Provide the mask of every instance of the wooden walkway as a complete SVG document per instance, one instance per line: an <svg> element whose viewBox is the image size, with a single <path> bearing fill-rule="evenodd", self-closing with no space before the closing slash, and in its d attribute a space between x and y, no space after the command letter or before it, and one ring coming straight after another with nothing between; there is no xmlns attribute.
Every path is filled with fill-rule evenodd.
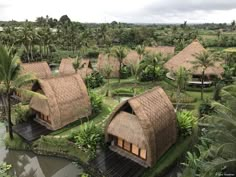
<svg viewBox="0 0 236 177"><path fill-rule="evenodd" d="M34 121L28 121L30 122L26 122L13 126L13 131L20 136L26 140L26 141L31 142L39 138L40 138L41 135L46 135L50 133L52 131Z"/></svg>
<svg viewBox="0 0 236 177"><path fill-rule="evenodd" d="M141 177L145 170L145 168L136 163L129 159L121 156L118 154L108 149L104 152L102 152L92 161L90 163L93 167L97 169L106 177Z"/></svg>

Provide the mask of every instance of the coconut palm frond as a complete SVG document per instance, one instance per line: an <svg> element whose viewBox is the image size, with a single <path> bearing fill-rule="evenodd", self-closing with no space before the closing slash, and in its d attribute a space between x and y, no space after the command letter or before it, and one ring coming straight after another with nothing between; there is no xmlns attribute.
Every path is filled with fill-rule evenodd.
<svg viewBox="0 0 236 177"><path fill-rule="evenodd" d="M221 145L220 146L216 151L217 155L221 155L225 153L226 153L231 156L236 156L236 150L235 152L236 147L236 143L225 143Z"/></svg>
<svg viewBox="0 0 236 177"><path fill-rule="evenodd" d="M226 160L226 159L219 157L215 159L210 162L209 162L205 164L205 173L207 173L213 170L214 169L220 169L225 166L228 166L235 167L236 163L236 158L231 158Z"/></svg>
<svg viewBox="0 0 236 177"><path fill-rule="evenodd" d="M37 80L36 76L32 74L26 74L22 75L19 75L14 81L14 87L19 88L20 88L25 85L32 83L32 82Z"/></svg>
<svg viewBox="0 0 236 177"><path fill-rule="evenodd" d="M35 96L41 98L39 99L43 99L47 100L47 97L45 95L32 91L25 89L19 88L14 89L24 97L31 97Z"/></svg>

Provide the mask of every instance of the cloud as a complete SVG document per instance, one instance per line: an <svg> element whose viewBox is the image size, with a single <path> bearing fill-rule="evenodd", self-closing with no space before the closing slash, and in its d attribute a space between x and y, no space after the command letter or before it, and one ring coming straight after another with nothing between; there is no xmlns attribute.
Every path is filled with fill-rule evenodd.
<svg viewBox="0 0 236 177"><path fill-rule="evenodd" d="M160 0L156 0L158 1L153 2L147 6L146 7L146 11L157 12L157 11L162 12L170 12L168 11L176 12L180 12L199 11L203 11L222 10L231 10L236 8L236 1L226 0L164 0L166 1Z"/></svg>
<svg viewBox="0 0 236 177"><path fill-rule="evenodd" d="M236 10L236 0L84 0L86 1L78 0L69 0L65 1L53 0L5 0L5 2L0 2L0 20L9 20L13 19L22 21L26 19L33 20L40 16L44 16L48 15L55 18L59 19L62 15L67 14L73 21L88 22L110 22L114 20L122 22L136 23L181 23L186 20L191 23L208 22L231 22L235 18Z"/></svg>
<svg viewBox="0 0 236 177"><path fill-rule="evenodd" d="M221 0L149 0L147 4L140 10L136 12L128 13L123 16L118 12L114 11L111 14L116 17L121 19L121 21L135 22L154 23L182 23L187 20L189 23L203 23L210 22L221 23L225 22L229 23L235 18L236 10L236 1L232 2L233 1Z"/></svg>

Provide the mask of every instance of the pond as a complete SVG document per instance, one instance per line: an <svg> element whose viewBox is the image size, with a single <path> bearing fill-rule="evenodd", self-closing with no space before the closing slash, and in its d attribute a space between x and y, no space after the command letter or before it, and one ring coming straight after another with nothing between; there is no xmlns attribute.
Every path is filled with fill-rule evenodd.
<svg viewBox="0 0 236 177"><path fill-rule="evenodd" d="M77 165L67 160L53 157L42 156L36 155L34 153L23 151L19 151L9 150L5 148L3 138L5 132L5 128L3 124L3 123L0 122L0 163L7 162L5 163L10 164L12 165L11 174L16 176L19 177L78 177L83 171L83 169Z"/></svg>

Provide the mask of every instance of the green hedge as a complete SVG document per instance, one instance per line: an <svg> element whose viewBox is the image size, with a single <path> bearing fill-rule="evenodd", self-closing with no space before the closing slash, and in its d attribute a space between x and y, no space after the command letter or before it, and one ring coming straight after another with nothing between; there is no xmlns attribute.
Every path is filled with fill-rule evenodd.
<svg viewBox="0 0 236 177"><path fill-rule="evenodd" d="M5 142L5 146L10 149L21 150L26 150L30 149L30 146L26 143L25 142L21 137L16 134L13 134L13 140L10 139L9 134L6 134L6 136L4 140Z"/></svg>
<svg viewBox="0 0 236 177"><path fill-rule="evenodd" d="M63 157L70 159L78 160L84 163L87 163L89 159L89 155L85 152L81 151L75 144L70 142L65 138L63 138L59 136L58 137L52 136L42 136L41 138L33 143L33 147L32 148L33 152L38 153L36 154L49 155Z"/></svg>
<svg viewBox="0 0 236 177"><path fill-rule="evenodd" d="M133 89L129 88L119 88L114 90L113 89L112 94L114 96L133 96Z"/></svg>
<svg viewBox="0 0 236 177"><path fill-rule="evenodd" d="M188 86L187 85L186 90L189 91L201 92L201 88L199 87L192 87ZM214 90L214 86L210 86L212 87L206 87L204 88L204 92L213 92Z"/></svg>

